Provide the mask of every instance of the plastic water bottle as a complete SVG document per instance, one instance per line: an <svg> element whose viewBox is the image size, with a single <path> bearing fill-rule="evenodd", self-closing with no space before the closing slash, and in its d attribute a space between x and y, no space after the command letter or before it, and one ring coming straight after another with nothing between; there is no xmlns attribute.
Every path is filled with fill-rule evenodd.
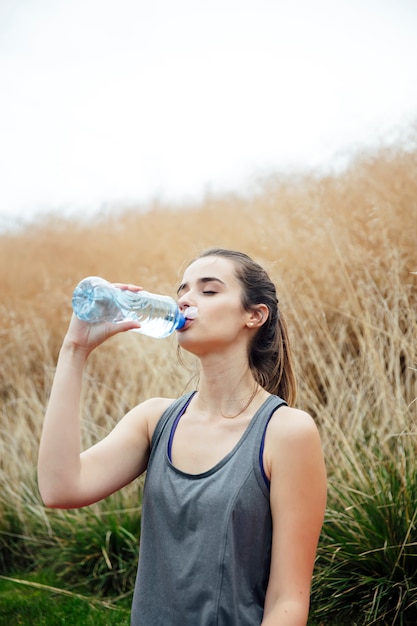
<svg viewBox="0 0 417 626"><path fill-rule="evenodd" d="M72 304L75 315L81 320L89 322L101 322L106 321L115 323L127 320L134 320L140 323L142 327L132 330L157 338L164 338L185 325L186 319L196 317L197 311L196 307L189 307L183 315L174 299L168 296L158 295L143 291L136 292L119 289L103 278L92 276L84 279L77 285L73 293Z"/></svg>

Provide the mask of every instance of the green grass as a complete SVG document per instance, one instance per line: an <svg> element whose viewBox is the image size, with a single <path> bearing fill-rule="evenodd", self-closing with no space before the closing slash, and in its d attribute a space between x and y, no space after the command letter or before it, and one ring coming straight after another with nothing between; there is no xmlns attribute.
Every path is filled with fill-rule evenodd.
<svg viewBox="0 0 417 626"><path fill-rule="evenodd" d="M71 626L127 626L129 622L130 609L112 605L94 598L77 594L42 583L37 582L35 576L28 580L0 576L0 626L56 626L60 625Z"/></svg>
<svg viewBox="0 0 417 626"><path fill-rule="evenodd" d="M317 571L313 586L313 594L316 618L351 616L350 624L369 626L375 624L410 626L417 624L417 453L415 446L415 438L404 434L389 440L386 444L358 445L345 460L343 471L332 478L328 507L318 554Z"/></svg>
<svg viewBox="0 0 417 626"><path fill-rule="evenodd" d="M42 548L35 566L54 572L61 579L80 588L80 580L83 588L102 597L120 597L130 594L133 588L136 576L140 527L140 508L126 509L118 508L116 502L120 499L118 494L101 503L83 510L51 511L48 517L50 524L50 534L38 537L39 544Z"/></svg>

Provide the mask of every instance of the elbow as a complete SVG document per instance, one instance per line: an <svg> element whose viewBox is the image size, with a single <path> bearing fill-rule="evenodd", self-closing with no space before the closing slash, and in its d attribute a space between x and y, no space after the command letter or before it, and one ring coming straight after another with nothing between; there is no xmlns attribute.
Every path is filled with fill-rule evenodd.
<svg viewBox="0 0 417 626"><path fill-rule="evenodd" d="M44 480L41 476L38 476L38 489L42 503L46 508L55 509L64 509L75 508L74 498L71 497L72 491L68 486L63 484L48 480Z"/></svg>
<svg viewBox="0 0 417 626"><path fill-rule="evenodd" d="M54 509L64 509L81 508L84 504L79 504L61 493L57 494L50 492L44 492L40 491L41 500L45 508Z"/></svg>
<svg viewBox="0 0 417 626"><path fill-rule="evenodd" d="M41 493L41 500L44 507L50 509L61 509L68 508L61 505L61 503L57 500L48 496L49 495L43 496Z"/></svg>
<svg viewBox="0 0 417 626"><path fill-rule="evenodd" d="M38 482L38 486L39 492L43 505L47 508L55 509L64 508L70 508L67 506L65 506L64 501L62 497L62 491L58 492L53 489L45 487L42 483Z"/></svg>

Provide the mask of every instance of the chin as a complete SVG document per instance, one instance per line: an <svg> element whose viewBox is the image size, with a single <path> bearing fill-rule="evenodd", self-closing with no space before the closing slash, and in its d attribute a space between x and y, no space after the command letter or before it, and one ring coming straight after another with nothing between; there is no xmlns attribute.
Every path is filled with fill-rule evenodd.
<svg viewBox="0 0 417 626"><path fill-rule="evenodd" d="M179 347L188 352L198 357L203 355L205 351L205 346L201 342L194 340L186 333L177 333L177 342Z"/></svg>

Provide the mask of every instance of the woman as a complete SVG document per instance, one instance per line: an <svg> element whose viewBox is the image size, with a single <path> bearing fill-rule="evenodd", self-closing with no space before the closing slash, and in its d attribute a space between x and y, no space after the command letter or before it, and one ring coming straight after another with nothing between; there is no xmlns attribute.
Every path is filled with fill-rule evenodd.
<svg viewBox="0 0 417 626"><path fill-rule="evenodd" d="M198 308L198 316L177 333L179 347L197 356L201 365L198 390L178 399L154 398L143 402L128 412L107 437L87 450L80 451L80 399L83 370L90 352L110 336L140 326L135 322L86 324L73 317L61 348L40 444L38 473L40 491L46 506L62 508L83 507L108 496L147 471L144 490L138 573L132 607L132 624L143 626L306 626L308 615L311 580L319 535L322 527L326 496L326 475L319 434L311 416L290 406L295 398L295 384L286 327L278 307L275 287L264 270L244 253L215 248L204 252L188 266L178 291L178 303L181 311L192 305Z"/></svg>

